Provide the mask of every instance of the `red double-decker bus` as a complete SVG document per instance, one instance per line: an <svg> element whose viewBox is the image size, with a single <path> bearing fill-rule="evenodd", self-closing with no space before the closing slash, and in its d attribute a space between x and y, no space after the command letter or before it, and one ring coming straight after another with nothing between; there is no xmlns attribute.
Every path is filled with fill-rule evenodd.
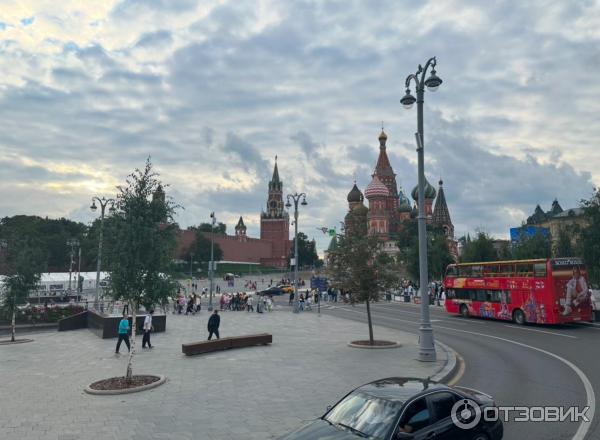
<svg viewBox="0 0 600 440"><path fill-rule="evenodd" d="M581 258L557 258L555 259L541 259L452 264L448 266L444 282L446 293L445 307L447 312L457 314L513 321L518 324L532 323L541 324L557 324L592 320L591 292L588 286L586 268Z"/></svg>

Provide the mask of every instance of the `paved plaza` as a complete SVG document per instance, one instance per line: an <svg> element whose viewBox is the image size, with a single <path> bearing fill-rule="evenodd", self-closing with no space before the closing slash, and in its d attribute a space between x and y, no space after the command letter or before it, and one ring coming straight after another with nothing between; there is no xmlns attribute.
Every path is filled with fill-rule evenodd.
<svg viewBox="0 0 600 440"><path fill-rule="evenodd" d="M269 331L273 336L273 345L233 350L186 358L181 352L181 343L207 338L206 326L209 314L205 309L197 316L167 315L167 332L153 335L154 350L139 351L134 362L134 374L165 374L168 382L153 390L117 396L95 396L84 394L83 389L92 381L125 374L127 355L114 355L115 340L102 340L86 329L62 333L44 332L26 335L36 340L32 343L0 347L0 367L2 406L0 413L0 438L4 440L54 439L65 440L86 438L95 440L112 439L270 439L298 427L306 420L320 416L326 408L354 387L379 378L399 375L425 377L438 373L447 365L448 354L440 348L436 363L422 363L416 360L418 351L416 335L375 326L375 338L399 341L403 346L396 349L372 350L347 347L347 341L369 337L366 324L329 316L317 316L316 311L293 314L285 307L270 313L222 312L221 337ZM141 337L137 338L136 348L141 347Z"/></svg>

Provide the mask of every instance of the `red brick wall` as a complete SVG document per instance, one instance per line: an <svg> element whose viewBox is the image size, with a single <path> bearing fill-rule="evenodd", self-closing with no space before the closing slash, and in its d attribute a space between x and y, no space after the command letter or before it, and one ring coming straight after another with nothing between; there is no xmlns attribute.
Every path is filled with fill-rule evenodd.
<svg viewBox="0 0 600 440"><path fill-rule="evenodd" d="M214 242L218 244L223 252L223 260L226 261L261 263L265 260L271 260L273 253L273 243L272 241L245 237L245 241L240 241L238 237L234 236L218 234L202 233L206 238L210 240L212 234L214 237ZM196 235L196 231L190 230L179 231L177 238L177 243L176 258L184 259L189 251L190 247L194 245Z"/></svg>

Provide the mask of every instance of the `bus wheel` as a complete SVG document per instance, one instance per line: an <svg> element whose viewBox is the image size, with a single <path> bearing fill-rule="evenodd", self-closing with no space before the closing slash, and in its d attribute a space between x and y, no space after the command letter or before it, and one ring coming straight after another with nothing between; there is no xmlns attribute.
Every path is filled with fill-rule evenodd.
<svg viewBox="0 0 600 440"><path fill-rule="evenodd" d="M516 309L513 313L513 320L516 324L520 325L524 325L526 322L525 316L522 310L518 309Z"/></svg>
<svg viewBox="0 0 600 440"><path fill-rule="evenodd" d="M469 317L469 313L468 308L464 303L460 308L460 313L462 317L467 318Z"/></svg>

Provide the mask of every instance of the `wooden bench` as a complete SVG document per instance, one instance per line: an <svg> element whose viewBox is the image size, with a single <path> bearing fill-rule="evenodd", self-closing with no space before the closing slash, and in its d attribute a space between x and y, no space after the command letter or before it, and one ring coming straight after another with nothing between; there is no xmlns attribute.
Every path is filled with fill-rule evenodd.
<svg viewBox="0 0 600 440"><path fill-rule="evenodd" d="M226 337L219 339L195 342L187 344L182 344L182 352L188 356L222 350L260 345L266 345L272 343L272 335L264 333L265 334L259 334L242 336Z"/></svg>

